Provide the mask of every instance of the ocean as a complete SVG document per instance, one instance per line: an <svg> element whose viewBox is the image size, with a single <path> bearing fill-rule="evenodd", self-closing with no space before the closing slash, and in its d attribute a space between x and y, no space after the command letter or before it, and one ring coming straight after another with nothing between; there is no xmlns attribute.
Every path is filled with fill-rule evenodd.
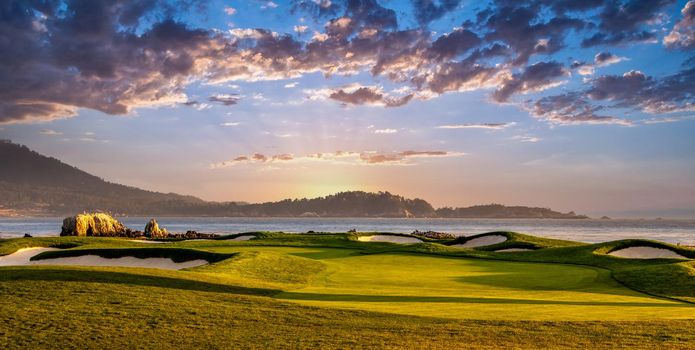
<svg viewBox="0 0 695 350"><path fill-rule="evenodd" d="M520 232L545 237L572 240L592 243L630 238L636 238L656 240L677 244L695 245L695 220L569 220L547 219L418 219L396 218L219 218L197 217L163 217L157 219L161 227L165 227L171 232L183 232L190 230L207 233L228 234L253 231L281 231L294 233L311 231L320 232L344 232L348 230L410 233L415 230L425 231L429 230L445 232L467 236L490 231L505 230ZM62 223L62 218L0 218L0 238L20 237L27 233L36 236L58 236ZM142 230L150 217L120 217L120 221L130 228Z"/></svg>

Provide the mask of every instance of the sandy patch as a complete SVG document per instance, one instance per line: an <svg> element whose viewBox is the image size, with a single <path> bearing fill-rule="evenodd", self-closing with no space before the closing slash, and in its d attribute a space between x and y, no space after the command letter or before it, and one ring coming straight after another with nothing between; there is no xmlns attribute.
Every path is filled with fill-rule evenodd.
<svg viewBox="0 0 695 350"><path fill-rule="evenodd" d="M230 240L237 241L245 241L249 240L254 239L257 237L254 235L241 235L243 236L239 236L232 239Z"/></svg>
<svg viewBox="0 0 695 350"><path fill-rule="evenodd" d="M50 251L54 251L59 249L56 248L33 247L29 248L24 248L20 249L13 253L8 255L0 256L0 266L8 266L29 265L34 263L30 261L30 258L39 254L43 252Z"/></svg>
<svg viewBox="0 0 695 350"><path fill-rule="evenodd" d="M668 249L643 246L639 247L632 247L621 249L614 251L610 252L608 255L620 257L624 258L639 259L655 259L659 258L674 259L688 259L688 258Z"/></svg>
<svg viewBox="0 0 695 350"><path fill-rule="evenodd" d="M414 237L397 236L387 235L374 235L372 236L362 236L358 237L358 241L369 242L385 242L405 244L416 243L420 243L423 241Z"/></svg>
<svg viewBox="0 0 695 350"><path fill-rule="evenodd" d="M467 248L471 248L478 247L487 246L500 243L507 241L507 237L500 235L487 235L489 236L484 236L472 239L468 241L463 244L452 245L452 247Z"/></svg>
<svg viewBox="0 0 695 350"><path fill-rule="evenodd" d="M153 268L172 270L177 270L204 265L208 263L206 260L200 259L183 262L178 263L169 258L146 258L142 259L134 257L104 258L94 255L87 255L76 257L68 257L31 261L31 265L65 265L88 266L106 266Z"/></svg>
<svg viewBox="0 0 695 350"><path fill-rule="evenodd" d="M148 244L158 244L169 243L167 242L159 241L145 240L129 240L130 242L134 242Z"/></svg>
<svg viewBox="0 0 695 350"><path fill-rule="evenodd" d="M508 248L506 249L502 249L494 251L497 252L518 252L529 251L533 251L533 249L519 248Z"/></svg>
<svg viewBox="0 0 695 350"><path fill-rule="evenodd" d="M88 255L76 257L69 257L31 261L30 258L47 251L54 251L59 249L53 248L33 247L35 248L24 248L19 250L14 253L0 257L0 266L48 265L98 266L140 267L145 268L154 268L176 270L204 265L209 263L206 260L200 259L178 263L169 258L146 258L142 259L134 257L125 257L109 259L100 257L95 255Z"/></svg>

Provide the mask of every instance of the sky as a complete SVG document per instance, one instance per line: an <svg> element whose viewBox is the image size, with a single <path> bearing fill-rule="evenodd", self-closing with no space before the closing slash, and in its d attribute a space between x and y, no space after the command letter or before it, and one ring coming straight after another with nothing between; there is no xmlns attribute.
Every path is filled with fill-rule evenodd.
<svg viewBox="0 0 695 350"><path fill-rule="evenodd" d="M25 1L5 0L0 5L0 138L14 141L110 181L153 190L194 195L207 200L256 202L325 195L348 190L383 191L425 199L437 207L492 203L538 206L596 215L639 216L694 216L695 204L695 1L656 0L648 1L602 0L490 1L428 0L164 1L153 0Z"/></svg>

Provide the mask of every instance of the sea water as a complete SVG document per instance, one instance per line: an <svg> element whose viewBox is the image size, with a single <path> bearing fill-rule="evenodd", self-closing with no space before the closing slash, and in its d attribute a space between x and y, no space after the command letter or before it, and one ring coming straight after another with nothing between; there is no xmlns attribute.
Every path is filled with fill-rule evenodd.
<svg viewBox="0 0 695 350"><path fill-rule="evenodd" d="M607 220L521 219L423 219L401 218L220 218L198 217L157 217L158 223L170 232L183 232L190 230L206 233L228 234L255 231L280 231L294 233L311 231L320 232L343 232L353 229L360 231L410 233L416 230L424 231L431 230L467 236L490 231L504 230L520 232L546 237L579 241L591 243L630 238L652 239L676 244L695 245L695 220L629 220L619 219ZM26 233L36 236L55 236L59 234L63 218L0 218L0 238L21 237ZM150 217L118 217L129 228L143 230Z"/></svg>

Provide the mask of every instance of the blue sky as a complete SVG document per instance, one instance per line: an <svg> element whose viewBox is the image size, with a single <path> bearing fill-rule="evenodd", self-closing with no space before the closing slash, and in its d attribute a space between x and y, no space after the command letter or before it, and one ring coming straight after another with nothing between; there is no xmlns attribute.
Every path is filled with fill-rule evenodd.
<svg viewBox="0 0 695 350"><path fill-rule="evenodd" d="M411 197L421 197L437 205L461 206L485 203L532 205L599 215L674 215L695 210L695 106L693 98L695 1L588 1L580 4L562 0L533 2L401 1L215 1L206 3L143 1L115 1L56 2L41 8L24 1L9 1L0 12L2 47L0 98L0 135L112 181L159 191L190 194L211 200L261 201L330 194L342 190L385 190Z"/></svg>

